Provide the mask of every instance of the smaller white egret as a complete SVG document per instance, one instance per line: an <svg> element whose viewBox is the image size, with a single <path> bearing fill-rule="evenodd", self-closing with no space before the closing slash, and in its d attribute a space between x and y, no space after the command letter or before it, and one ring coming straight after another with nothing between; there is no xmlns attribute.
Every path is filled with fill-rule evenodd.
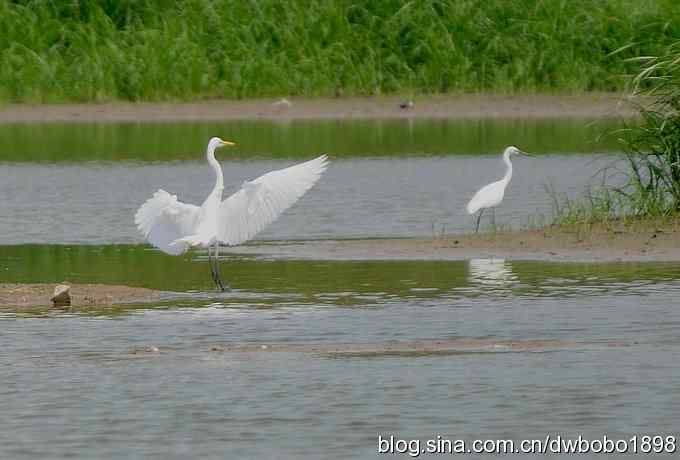
<svg viewBox="0 0 680 460"><path fill-rule="evenodd" d="M216 175L214 188L200 207L178 201L177 196L160 189L139 208L135 216L135 222L143 235L152 245L170 255L180 255L193 246L207 248L213 281L221 291L226 290L219 275L219 248L221 243L231 246L239 245L251 239L306 193L318 180L328 166L327 156L323 155L309 161L265 174L252 181L246 181L239 190L223 201L222 197L224 186L222 169L215 157L215 149L236 144L214 137L209 141L206 153L207 160Z"/></svg>
<svg viewBox="0 0 680 460"><path fill-rule="evenodd" d="M494 208L500 204L504 197L505 190L512 178L513 168L510 158L513 155L518 155L531 156L514 146L510 146L505 149L502 158L507 167L505 176L501 179L495 182L488 184L477 191L468 203L466 208L468 213L472 215L479 211L476 223L476 228L475 232L478 232L480 223L481 216L485 209L490 208Z"/></svg>

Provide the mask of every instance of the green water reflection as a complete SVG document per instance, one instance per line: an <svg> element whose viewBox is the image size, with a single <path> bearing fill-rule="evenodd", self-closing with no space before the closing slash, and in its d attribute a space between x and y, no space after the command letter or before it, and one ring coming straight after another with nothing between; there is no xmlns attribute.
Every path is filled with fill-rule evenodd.
<svg viewBox="0 0 680 460"><path fill-rule="evenodd" d="M555 263L477 259L472 261L318 261L264 260L230 257L222 263L222 274L236 290L288 294L292 293L310 296L326 293L375 294L426 298L454 292L467 296L507 291L514 294L566 295L570 292L592 293L592 288L604 286L606 290L621 290L620 283L645 283L680 279L680 265L656 263ZM144 246L120 245L100 246L20 245L16 246L0 246L0 283L44 283L61 282L121 284L165 290L183 291L192 290L213 290L207 263L198 252L179 257L168 256Z"/></svg>
<svg viewBox="0 0 680 460"><path fill-rule="evenodd" d="M217 123L41 123L0 125L0 161L19 162L63 162L131 160L142 161L199 160L208 138L217 135L237 141L238 146L223 154L235 158L293 158L328 153L335 157L417 155L477 154L497 153L508 144L515 144L528 151L536 153L581 153L618 150L614 140L596 140L604 130L616 128L618 122L610 120L565 119L561 120L487 120L305 120L286 122L256 121L233 121Z"/></svg>

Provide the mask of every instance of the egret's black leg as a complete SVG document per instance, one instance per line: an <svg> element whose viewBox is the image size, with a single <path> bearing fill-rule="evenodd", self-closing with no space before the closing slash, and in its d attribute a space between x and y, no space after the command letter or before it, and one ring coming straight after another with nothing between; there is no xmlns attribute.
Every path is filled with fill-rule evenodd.
<svg viewBox="0 0 680 460"><path fill-rule="evenodd" d="M208 256L211 273L211 276L213 281L216 286L218 285L218 281L216 276L214 263L213 260L211 253L211 249L212 248L208 247Z"/></svg>
<svg viewBox="0 0 680 460"><path fill-rule="evenodd" d="M219 290L223 292L229 290L229 285L224 285L221 279L219 267L219 243L215 243L215 276L217 285Z"/></svg>
<svg viewBox="0 0 680 460"><path fill-rule="evenodd" d="M495 207L493 207L492 210L492 225L494 229L495 232L496 230L495 213Z"/></svg>
<svg viewBox="0 0 680 460"><path fill-rule="evenodd" d="M481 217L484 211L484 208L482 208L479 213L477 218L475 234L476 232L477 234L479 229Z"/></svg>

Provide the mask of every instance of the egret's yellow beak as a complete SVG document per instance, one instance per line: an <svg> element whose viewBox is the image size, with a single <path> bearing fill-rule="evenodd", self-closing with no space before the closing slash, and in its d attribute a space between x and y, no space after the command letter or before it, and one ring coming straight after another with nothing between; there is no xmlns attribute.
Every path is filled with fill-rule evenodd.
<svg viewBox="0 0 680 460"><path fill-rule="evenodd" d="M224 146L234 146L237 145L233 142L221 139L220 140Z"/></svg>

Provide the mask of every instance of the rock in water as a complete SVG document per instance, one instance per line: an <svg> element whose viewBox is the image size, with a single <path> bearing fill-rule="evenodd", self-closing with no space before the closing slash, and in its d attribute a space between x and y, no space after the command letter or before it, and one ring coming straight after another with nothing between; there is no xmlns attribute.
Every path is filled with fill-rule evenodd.
<svg viewBox="0 0 680 460"><path fill-rule="evenodd" d="M70 306L71 304L70 289L70 285L60 284L55 287L53 296L52 296L51 300L55 306Z"/></svg>

